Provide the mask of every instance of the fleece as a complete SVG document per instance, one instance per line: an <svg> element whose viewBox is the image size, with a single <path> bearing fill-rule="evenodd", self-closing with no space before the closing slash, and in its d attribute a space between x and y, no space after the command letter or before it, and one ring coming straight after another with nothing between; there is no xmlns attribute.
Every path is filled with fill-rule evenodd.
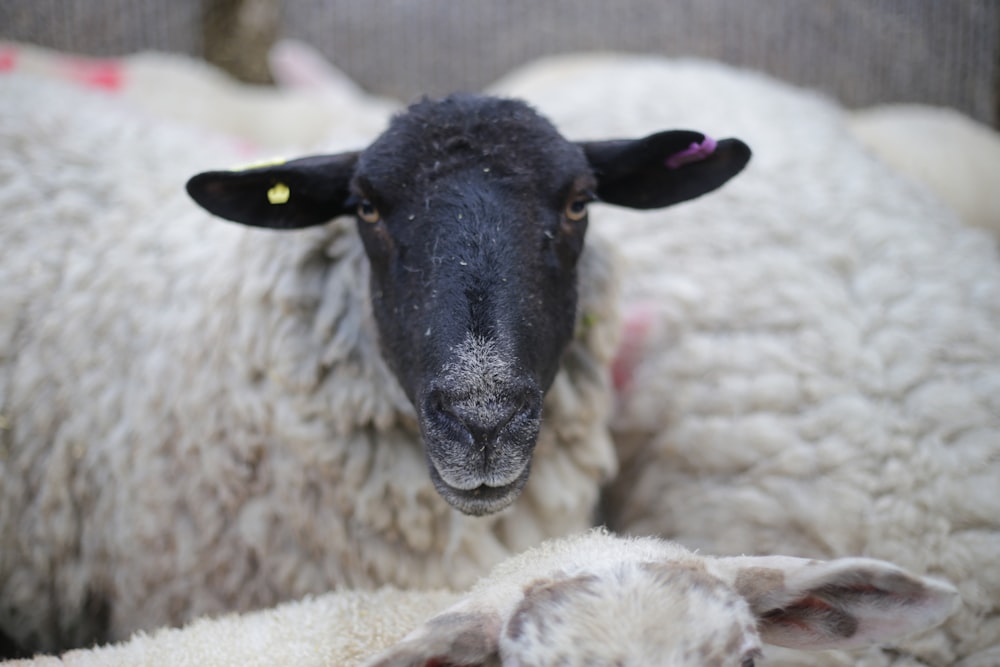
<svg viewBox="0 0 1000 667"><path fill-rule="evenodd" d="M185 628L138 634L125 643L11 663L7 667L164 667L293 664L303 666L353 667L368 657L367 667L431 665L586 666L628 665L632 667L746 664L770 640L811 651L845 643L852 645L891 642L914 631L940 624L954 609L957 593L947 582L916 577L888 562L851 558L828 562L779 556L718 558L694 553L677 544L654 538L624 538L599 529L544 543L503 561L467 592L377 590L336 592L259 612L196 621ZM837 613L802 613L817 604L820 594Z"/></svg>
<svg viewBox="0 0 1000 667"><path fill-rule="evenodd" d="M663 126L692 127L745 140L755 153L745 173L710 198L646 216L607 210L594 228L614 238L624 266L625 342L615 370L620 394L614 420L622 471L607 491L607 522L618 531L664 536L712 553L782 554L820 558L853 555L881 558L953 581L961 592L962 607L944 626L893 649L784 659L774 650L765 664L863 665L871 667L1000 665L1000 283L1000 259L993 237L966 224L926 188L887 167L854 139L842 108L822 96L759 75L710 63L621 56L579 56L546 61L513 74L495 89L534 101L569 136L627 136Z"/></svg>
<svg viewBox="0 0 1000 667"><path fill-rule="evenodd" d="M190 174L246 162L241 141L135 111L102 91L14 71L0 78L0 211L0 496L0 630L27 649L51 651L125 638L135 631L177 624L200 615L249 610L344 587L464 587L501 559L550 537L589 527L601 485L617 470L608 425L613 396L607 369L617 344L617 280L611 251L596 241L581 258L579 327L547 398L530 481L509 511L481 519L453 511L433 489L411 406L381 358L368 297L368 265L353 219L295 233L249 229L210 217L188 199L182 188ZM368 118L357 126L341 125L319 152L365 146L373 122Z"/></svg>
<svg viewBox="0 0 1000 667"><path fill-rule="evenodd" d="M928 188L957 210L967 223L987 229L1000 237L1000 190L996 186L997 176L1000 171L1000 133L986 125L975 121L954 109L915 104L890 104L852 112L849 118L849 126L856 137L876 155L889 165L912 178L921 186Z"/></svg>
<svg viewBox="0 0 1000 667"><path fill-rule="evenodd" d="M168 628L149 633L138 633L126 642L87 649L72 650L59 656L44 656L2 663L7 667L270 667L275 665L359 667L376 652L391 646L428 618L458 599L459 594L448 591L402 591L391 587L374 591L345 591L321 595L242 615L232 614L216 618L199 618L183 628Z"/></svg>
<svg viewBox="0 0 1000 667"><path fill-rule="evenodd" d="M14 73L62 82L93 91L124 105L133 113L181 125L194 132L229 136L245 156L309 150L341 131L376 133L383 127L385 115L399 107L398 103L368 95L343 74L328 64L322 68L309 59L313 54L300 44L280 42L275 46L272 58L276 77L293 81L280 89L239 83L220 70L204 62L176 54L156 52L142 52L115 58L95 58L53 51L30 44L0 41L0 75ZM302 80L313 82L307 87Z"/></svg>

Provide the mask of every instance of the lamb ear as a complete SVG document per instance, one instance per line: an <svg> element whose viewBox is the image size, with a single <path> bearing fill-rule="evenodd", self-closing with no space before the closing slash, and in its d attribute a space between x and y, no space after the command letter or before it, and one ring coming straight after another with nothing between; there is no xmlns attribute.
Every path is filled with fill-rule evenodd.
<svg viewBox="0 0 1000 667"><path fill-rule="evenodd" d="M430 620L403 640L367 663L366 667L499 667L498 642L502 624L498 615L494 613L453 611L446 611Z"/></svg>
<svg viewBox="0 0 1000 667"><path fill-rule="evenodd" d="M718 188L742 170L752 156L748 146L738 139L726 139L718 142L698 132L675 130L662 132L640 139L580 143L598 181L598 197L608 203L639 209L660 208L695 198Z"/></svg>
<svg viewBox="0 0 1000 667"><path fill-rule="evenodd" d="M957 591L950 585L941 581L913 575L890 563L871 559L849 558L825 562L783 557L740 558L719 559L716 564L727 571L735 588L747 601L758 621L758 629L764 642L793 648L818 650L862 647L902 637L940 624L955 610L958 600Z"/></svg>
<svg viewBox="0 0 1000 667"><path fill-rule="evenodd" d="M188 181L186 187L188 194L201 206L217 216L246 225L278 229L293 229L322 224L348 211L349 187L359 152L312 156L285 162L281 161L230 171L213 171L197 174Z"/></svg>

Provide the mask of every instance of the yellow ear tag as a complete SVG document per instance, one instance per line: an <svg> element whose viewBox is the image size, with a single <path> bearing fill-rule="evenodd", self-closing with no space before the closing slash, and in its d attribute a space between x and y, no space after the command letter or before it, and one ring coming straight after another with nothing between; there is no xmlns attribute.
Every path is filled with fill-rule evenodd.
<svg viewBox="0 0 1000 667"><path fill-rule="evenodd" d="M287 203L290 197L290 190L288 186L279 182L267 191L267 197L270 204L275 205L279 205Z"/></svg>

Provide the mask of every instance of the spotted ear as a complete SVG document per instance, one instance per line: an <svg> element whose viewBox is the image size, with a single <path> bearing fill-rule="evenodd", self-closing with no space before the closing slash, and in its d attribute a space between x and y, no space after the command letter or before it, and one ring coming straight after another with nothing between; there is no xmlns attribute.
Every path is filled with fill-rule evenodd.
<svg viewBox="0 0 1000 667"><path fill-rule="evenodd" d="M660 132L641 139L592 142L584 142L580 144L598 180L597 195L604 202L637 209L650 209L664 207L698 197L719 187L741 171L749 161L751 154L749 147L738 139L725 139L717 142L704 134L691 131L676 130Z"/></svg>
<svg viewBox="0 0 1000 667"><path fill-rule="evenodd" d="M715 559L715 566L725 571L735 590L745 598L758 621L758 631L765 642L786 647L815 650L856 648L885 642L931 628L941 623L954 611L958 601L957 591L946 582L914 575L890 563L871 559L847 558L827 562L783 557L740 557Z"/></svg>
<svg viewBox="0 0 1000 667"><path fill-rule="evenodd" d="M502 623L496 613L458 611L453 609L442 613L430 620L399 643L368 662L365 667L499 667L498 641Z"/></svg>
<svg viewBox="0 0 1000 667"><path fill-rule="evenodd" d="M229 171L213 171L197 174L186 183L187 192L196 203L217 216L247 225L277 229L294 229L322 224L349 211L350 185L359 153L352 152L332 155L311 156L285 162L280 161Z"/></svg>

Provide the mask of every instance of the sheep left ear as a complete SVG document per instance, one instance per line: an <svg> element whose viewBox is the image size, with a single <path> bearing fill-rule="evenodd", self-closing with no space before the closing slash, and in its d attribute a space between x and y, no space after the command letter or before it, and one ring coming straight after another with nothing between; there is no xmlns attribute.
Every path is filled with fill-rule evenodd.
<svg viewBox="0 0 1000 667"><path fill-rule="evenodd" d="M581 146L598 180L597 194L602 201L631 208L646 209L660 208L698 197L719 187L741 171L749 161L751 154L749 147L738 139L726 139L717 142L704 134L691 131L676 130L660 132L641 139L592 142L580 142Z"/></svg>
<svg viewBox="0 0 1000 667"><path fill-rule="evenodd" d="M294 229L323 224L338 216L349 212L350 186L359 152L305 157L285 162L281 160L228 171L213 171L197 174L188 181L186 187L188 193L196 203L217 216L246 225L277 229Z"/></svg>
<svg viewBox="0 0 1000 667"><path fill-rule="evenodd" d="M758 631L765 642L792 648L814 650L857 648L891 641L939 625L955 610L958 602L957 591L947 582L914 575L888 562L861 558L851 558L823 561L774 556L770 557L736 557L715 559L712 564L746 601L757 620Z"/></svg>
<svg viewBox="0 0 1000 667"><path fill-rule="evenodd" d="M491 667L499 664L498 645L501 623L499 616L495 613L478 611L466 612L452 608L431 619L400 642L366 663L366 667L411 667L446 666Z"/></svg>

